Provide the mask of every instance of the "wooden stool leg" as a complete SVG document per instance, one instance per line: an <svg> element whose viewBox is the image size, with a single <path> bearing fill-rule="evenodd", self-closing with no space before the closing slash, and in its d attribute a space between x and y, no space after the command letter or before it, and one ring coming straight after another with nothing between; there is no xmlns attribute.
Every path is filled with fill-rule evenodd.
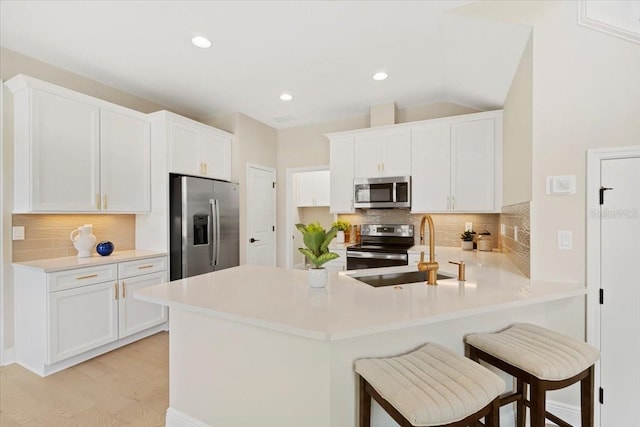
<svg viewBox="0 0 640 427"><path fill-rule="evenodd" d="M587 376L581 380L581 415L582 427L594 427L594 366L591 366Z"/></svg>
<svg viewBox="0 0 640 427"><path fill-rule="evenodd" d="M359 381L359 427L370 427L371 398L369 394L366 389L366 380L362 377L358 375Z"/></svg>
<svg viewBox="0 0 640 427"><path fill-rule="evenodd" d="M485 418L485 427L500 427L500 399L496 398L493 402L491 411Z"/></svg>
<svg viewBox="0 0 640 427"><path fill-rule="evenodd" d="M517 388L516 390L519 397L516 403L516 427L525 427L526 423L526 408L525 401L527 398L527 384L521 380L517 378Z"/></svg>
<svg viewBox="0 0 640 427"><path fill-rule="evenodd" d="M546 413L545 415L546 399L546 390L542 386L539 381L535 380L531 384L530 406L531 422L531 427L545 427Z"/></svg>

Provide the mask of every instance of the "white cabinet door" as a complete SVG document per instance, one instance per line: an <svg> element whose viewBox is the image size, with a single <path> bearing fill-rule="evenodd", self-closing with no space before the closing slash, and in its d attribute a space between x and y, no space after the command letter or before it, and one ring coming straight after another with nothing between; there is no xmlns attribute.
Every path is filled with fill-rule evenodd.
<svg viewBox="0 0 640 427"><path fill-rule="evenodd" d="M31 206L24 210L41 211L98 211L99 185L99 108L70 99L34 89L31 93L31 153L27 153L21 165L15 167L28 167L30 157L31 183L16 182L16 192L32 193ZM22 205L18 200L23 194L16 194L17 205ZM16 133L28 131L26 129L16 129ZM17 115L25 111L16 111ZM16 161L23 160L17 157Z"/></svg>
<svg viewBox="0 0 640 427"><path fill-rule="evenodd" d="M297 207L303 207L330 206L330 171L311 171L309 172L301 172L296 174L297 182Z"/></svg>
<svg viewBox="0 0 640 427"><path fill-rule="evenodd" d="M201 162L199 160L199 138L197 130L179 123L170 121L168 125L169 129L169 148L170 172L193 175L200 175L202 170Z"/></svg>
<svg viewBox="0 0 640 427"><path fill-rule="evenodd" d="M62 291L49 293L48 302L48 358L47 363L51 364L117 340L118 336L118 319L117 282L106 282Z"/></svg>
<svg viewBox="0 0 640 427"><path fill-rule="evenodd" d="M380 160L381 166L380 176L407 176L411 175L411 132L409 129L387 130L381 136L381 156Z"/></svg>
<svg viewBox="0 0 640 427"><path fill-rule="evenodd" d="M450 208L450 177L451 173L450 138L450 128L448 124L414 128L412 132L412 202L411 211L417 213L449 212Z"/></svg>
<svg viewBox="0 0 640 427"><path fill-rule="evenodd" d="M495 210L495 168L502 165L495 165L495 150L494 146L495 136L494 128L495 124L495 119L486 119L454 124L451 126L452 180L451 184L452 190L452 210L458 212L480 212L484 211L491 212Z"/></svg>
<svg viewBox="0 0 640 427"><path fill-rule="evenodd" d="M330 139L330 213L354 213L353 200L354 160L354 141L353 137L345 137Z"/></svg>
<svg viewBox="0 0 640 427"><path fill-rule="evenodd" d="M200 133L199 138L199 154L200 160L203 164L204 171L204 176L229 181L231 178L231 139L214 134L204 133Z"/></svg>
<svg viewBox="0 0 640 427"><path fill-rule="evenodd" d="M151 177L150 160L150 123L146 120L106 110L101 110L100 132L101 150L101 187L102 199L101 210L108 212L148 212L150 208Z"/></svg>
<svg viewBox="0 0 640 427"><path fill-rule="evenodd" d="M314 184L315 202L316 206L330 206L330 171L326 170L324 171L318 171L314 172Z"/></svg>
<svg viewBox="0 0 640 427"><path fill-rule="evenodd" d="M167 321L167 309L163 306L142 301L133 297L133 293L138 290L151 286L167 282L167 272L159 272L127 278L120 281L119 318L119 338L123 338L133 334L163 323Z"/></svg>
<svg viewBox="0 0 640 427"><path fill-rule="evenodd" d="M354 141L354 178L368 178L381 176L382 171L382 162L381 158L382 146L382 135L378 133L355 136Z"/></svg>

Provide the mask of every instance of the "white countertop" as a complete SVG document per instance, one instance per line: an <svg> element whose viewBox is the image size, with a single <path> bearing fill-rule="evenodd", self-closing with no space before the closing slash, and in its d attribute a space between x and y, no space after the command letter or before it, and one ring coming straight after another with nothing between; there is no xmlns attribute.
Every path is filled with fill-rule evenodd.
<svg viewBox="0 0 640 427"><path fill-rule="evenodd" d="M457 279L440 280L438 286L430 286L423 283L375 288L348 276L351 272L329 273L329 283L325 289L312 289L307 285L307 271L246 265L154 286L135 292L137 298L167 306L319 340L338 340L458 318L504 309L584 295L586 291L584 284L560 282L532 281L523 276L506 255L496 252L479 252L463 251L457 248L438 247L436 251L442 272L457 274L457 266L448 263L449 260L464 260L467 265L466 272L467 281L458 283ZM416 267L402 266L383 270L412 270Z"/></svg>
<svg viewBox="0 0 640 427"><path fill-rule="evenodd" d="M81 258L75 256L69 257L64 257L12 263L12 265L26 267L41 270L46 273L65 270L115 263L162 256L166 256L166 253L157 252L142 250L126 250L124 251L114 251L110 256L102 256L95 254L91 257Z"/></svg>

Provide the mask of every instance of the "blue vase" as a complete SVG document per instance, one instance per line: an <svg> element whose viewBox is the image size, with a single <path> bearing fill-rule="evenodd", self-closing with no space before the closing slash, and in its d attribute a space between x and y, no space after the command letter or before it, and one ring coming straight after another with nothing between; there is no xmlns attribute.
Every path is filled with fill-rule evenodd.
<svg viewBox="0 0 640 427"><path fill-rule="evenodd" d="M112 253L114 249L114 245L112 242L108 241L103 241L99 243L98 243L96 247L96 251L99 255L103 256L107 256L111 254Z"/></svg>

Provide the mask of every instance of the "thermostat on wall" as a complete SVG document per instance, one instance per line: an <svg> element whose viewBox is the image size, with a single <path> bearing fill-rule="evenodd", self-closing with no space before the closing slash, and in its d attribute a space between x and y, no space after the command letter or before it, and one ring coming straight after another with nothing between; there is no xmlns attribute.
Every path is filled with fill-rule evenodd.
<svg viewBox="0 0 640 427"><path fill-rule="evenodd" d="M547 194L554 195L567 195L576 193L576 175L569 175L567 176L550 176L546 178L546 190Z"/></svg>

